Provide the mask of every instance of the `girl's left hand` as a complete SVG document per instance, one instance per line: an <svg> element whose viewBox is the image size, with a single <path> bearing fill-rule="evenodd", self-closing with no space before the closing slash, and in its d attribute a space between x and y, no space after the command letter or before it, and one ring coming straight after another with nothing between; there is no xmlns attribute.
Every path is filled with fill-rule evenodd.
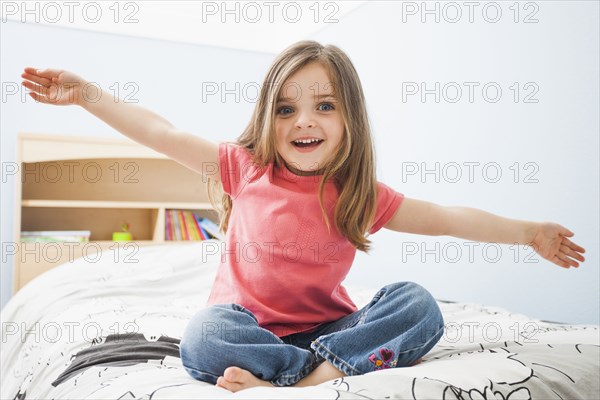
<svg viewBox="0 0 600 400"><path fill-rule="evenodd" d="M559 224L551 223L539 223L535 232L533 241L529 245L533 247L536 252L546 259L564 268L576 267L580 266L576 260L582 262L586 259L579 253L584 253L585 249L569 240L567 237L571 237L575 234Z"/></svg>

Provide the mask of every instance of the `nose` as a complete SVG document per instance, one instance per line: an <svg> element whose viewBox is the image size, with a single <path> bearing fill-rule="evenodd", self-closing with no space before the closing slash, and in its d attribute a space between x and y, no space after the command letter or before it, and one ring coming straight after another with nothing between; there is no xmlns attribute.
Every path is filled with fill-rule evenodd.
<svg viewBox="0 0 600 400"><path fill-rule="evenodd" d="M317 125L309 112L298 112L297 114L297 118L295 122L295 127L298 129L314 128Z"/></svg>

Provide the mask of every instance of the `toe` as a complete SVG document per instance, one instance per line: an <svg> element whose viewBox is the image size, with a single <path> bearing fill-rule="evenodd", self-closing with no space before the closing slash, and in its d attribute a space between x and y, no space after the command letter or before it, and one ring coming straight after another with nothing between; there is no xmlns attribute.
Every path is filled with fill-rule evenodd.
<svg viewBox="0 0 600 400"><path fill-rule="evenodd" d="M217 386L233 392L237 391L239 389L239 385L237 383L228 381L228 380L223 377L219 377L216 384Z"/></svg>
<svg viewBox="0 0 600 400"><path fill-rule="evenodd" d="M224 372L223 378L224 377L227 381L234 382L239 382L242 378L242 374L243 370L237 367L228 367Z"/></svg>
<svg viewBox="0 0 600 400"><path fill-rule="evenodd" d="M216 384L230 391L235 392L244 389L257 386L273 386L270 382L264 381L253 375L251 372L241 368L232 366L227 368L224 372L222 377L219 377Z"/></svg>

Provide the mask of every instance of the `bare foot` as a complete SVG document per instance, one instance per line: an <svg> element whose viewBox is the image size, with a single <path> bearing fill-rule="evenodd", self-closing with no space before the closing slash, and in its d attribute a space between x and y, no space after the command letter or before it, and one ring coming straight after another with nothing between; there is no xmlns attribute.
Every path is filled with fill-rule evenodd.
<svg viewBox="0 0 600 400"><path fill-rule="evenodd" d="M218 378L216 385L224 388L232 392L236 392L245 389L257 386L273 387L272 383L259 379L250 372L244 369L237 367L228 367L224 372L224 376Z"/></svg>
<svg viewBox="0 0 600 400"><path fill-rule="evenodd" d="M250 372L244 369L233 366L227 368L224 372L224 376L218 378L216 385L224 388L232 392L236 392L245 389L258 386L275 387L270 382L259 379ZM344 373L338 370L328 361L324 361L313 371L295 384L290 386L300 387L317 385L327 381L346 376Z"/></svg>

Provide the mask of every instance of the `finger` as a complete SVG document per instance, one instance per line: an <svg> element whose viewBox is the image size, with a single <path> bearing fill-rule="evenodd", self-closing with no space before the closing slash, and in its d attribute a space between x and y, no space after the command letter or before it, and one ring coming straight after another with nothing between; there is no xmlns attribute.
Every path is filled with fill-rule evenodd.
<svg viewBox="0 0 600 400"><path fill-rule="evenodd" d="M579 267L579 263L571 258L566 257L568 258L565 259L568 261L566 261L569 265L574 267L577 268Z"/></svg>
<svg viewBox="0 0 600 400"><path fill-rule="evenodd" d="M34 92L30 92L29 95L37 101L41 103L48 104L53 104L47 97L43 96L40 95Z"/></svg>
<svg viewBox="0 0 600 400"><path fill-rule="evenodd" d="M48 68L47 69L39 70L36 71L36 74L42 77L50 79L53 77L58 77L62 71L58 69L54 69Z"/></svg>
<svg viewBox="0 0 600 400"><path fill-rule="evenodd" d="M585 249L582 247L576 244L570 240L564 237L562 243L565 244L572 249L580 253L585 253Z"/></svg>
<svg viewBox="0 0 600 400"><path fill-rule="evenodd" d="M581 262L585 261L585 258L581 255L574 251L570 248L567 246L563 244L562 243L559 250L567 256L576 259Z"/></svg>
<svg viewBox="0 0 600 400"><path fill-rule="evenodd" d="M564 268L569 268L568 264L567 263L556 256L554 256L551 261L560 266Z"/></svg>
<svg viewBox="0 0 600 400"><path fill-rule="evenodd" d="M563 244L570 248L572 250L577 252L578 253L585 253L585 249L577 244L578 243L574 243L568 239L564 237L563 238L561 244Z"/></svg>
<svg viewBox="0 0 600 400"><path fill-rule="evenodd" d="M31 67L28 67L24 68L24 71L29 74L36 75L37 77L38 73L38 69L36 68Z"/></svg>
<svg viewBox="0 0 600 400"><path fill-rule="evenodd" d="M575 234L566 228L562 226L560 226L560 234L564 236L571 237Z"/></svg>
<svg viewBox="0 0 600 400"><path fill-rule="evenodd" d="M52 84L52 80L47 78L45 78L35 75L28 73L24 73L20 75L22 78L39 84L45 86Z"/></svg>
<svg viewBox="0 0 600 400"><path fill-rule="evenodd" d="M29 89L34 91L28 93L35 99L35 100L46 104L57 104L57 97L56 93L52 96L48 94L48 89L43 87L39 85L35 85L29 82L25 81L21 84Z"/></svg>
<svg viewBox="0 0 600 400"><path fill-rule="evenodd" d="M576 261L570 258L564 254L562 253L558 253L556 256L567 265L567 269L568 268L571 266L578 267L579 265Z"/></svg>
<svg viewBox="0 0 600 400"><path fill-rule="evenodd" d="M27 81L23 81L22 84L24 86L28 89L41 94L47 97L47 93L48 89L44 86Z"/></svg>

